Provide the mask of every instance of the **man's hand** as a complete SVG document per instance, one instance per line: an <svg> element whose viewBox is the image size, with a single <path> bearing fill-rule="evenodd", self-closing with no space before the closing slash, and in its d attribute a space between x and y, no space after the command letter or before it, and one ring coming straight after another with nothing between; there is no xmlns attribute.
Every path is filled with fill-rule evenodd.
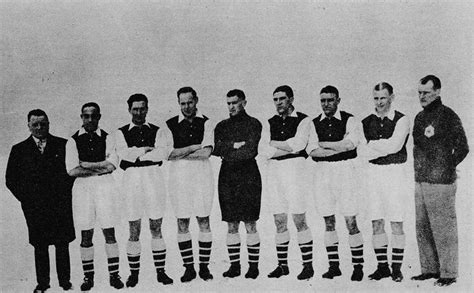
<svg viewBox="0 0 474 293"><path fill-rule="evenodd" d="M241 141L243 142L235 142L233 146L235 148L233 149L238 149L244 145L245 145L245 141Z"/></svg>
<svg viewBox="0 0 474 293"><path fill-rule="evenodd" d="M92 164L94 163L89 162L85 162L81 161L79 164L79 166L85 169L90 169L92 168Z"/></svg>
<svg viewBox="0 0 474 293"><path fill-rule="evenodd" d="M153 148L155 147L146 146L144 147L143 147L145 151L145 153L147 153L155 149Z"/></svg>

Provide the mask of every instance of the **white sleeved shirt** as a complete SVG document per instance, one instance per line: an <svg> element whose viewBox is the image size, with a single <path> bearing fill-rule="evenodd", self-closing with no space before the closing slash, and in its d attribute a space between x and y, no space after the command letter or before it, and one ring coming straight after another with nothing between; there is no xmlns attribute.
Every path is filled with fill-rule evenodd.
<svg viewBox="0 0 474 293"><path fill-rule="evenodd" d="M346 132L344 138L350 140L356 148L360 144L360 131L361 133L360 122L353 116L348 118L346 125ZM319 139L315 128L313 123L311 123L309 131L309 135L308 144L305 151L309 154L312 151L319 148ZM333 118L340 120L342 120L339 108L333 116ZM328 117L322 112L320 119L320 121Z"/></svg>
<svg viewBox="0 0 474 293"><path fill-rule="evenodd" d="M368 158L369 160L377 158L386 156L390 154L397 153L402 148L404 144L406 139L410 132L410 122L408 117L405 115L397 121L392 137L384 139L374 140L368 142L365 138L363 131L360 139L363 141L362 155ZM395 114L394 109L391 109L386 117L393 121ZM377 115L379 117L378 113L374 112L373 114Z"/></svg>
<svg viewBox="0 0 474 293"><path fill-rule="evenodd" d="M141 161L149 161L158 162L166 160L171 152L173 143L171 131L166 127L159 127L159 128L156 134L155 143L155 149L145 154L145 147L128 147L124 136L121 130L117 130L115 133L115 145L117 154L120 160L124 160L130 162L135 162L139 157ZM131 123L128 128L129 130L137 126ZM151 126L148 123L143 124L149 127Z"/></svg>
<svg viewBox="0 0 474 293"><path fill-rule="evenodd" d="M295 154L305 149L308 142L308 138L311 121L310 117L305 117L298 125L297 130L295 136L288 139L286 141L291 148L293 153ZM263 123L261 139L259 143L258 150L259 155L264 158L269 159L273 157L277 150L278 149L269 145L271 138L270 125L267 120L267 123ZM296 110L293 110L289 117L297 117Z"/></svg>
<svg viewBox="0 0 474 293"><path fill-rule="evenodd" d="M75 141L72 137L68 139L66 146L66 154L65 158L66 162L66 168L67 172L68 172L80 165L78 149ZM118 166L118 157L115 151L115 141L112 135L107 135L106 140L106 154L105 159L116 167ZM82 127L79 131L78 135L80 136L86 133L85 129ZM100 138L102 133L99 127L95 132Z"/></svg>

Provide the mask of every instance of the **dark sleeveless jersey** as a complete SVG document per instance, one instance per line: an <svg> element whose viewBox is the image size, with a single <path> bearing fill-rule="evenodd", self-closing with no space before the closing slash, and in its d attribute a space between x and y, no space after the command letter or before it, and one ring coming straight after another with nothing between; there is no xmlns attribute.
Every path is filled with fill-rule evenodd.
<svg viewBox="0 0 474 293"><path fill-rule="evenodd" d="M194 117L192 123L185 119L179 122L179 115L169 119L166 123L168 127L172 133L173 137L173 148L181 148L196 144L201 144L203 140L204 136L204 128L205 124L208 119L206 116L200 117Z"/></svg>
<svg viewBox="0 0 474 293"><path fill-rule="evenodd" d="M321 119L322 115L321 114L313 120L313 124L317 133L319 141L324 142L334 142L343 140L346 133L347 121L354 115L340 110L341 120L334 117ZM343 152L331 156L325 157L313 157L312 159L315 161L324 161L333 162L346 160L353 159L357 157L357 153L356 149Z"/></svg>
<svg viewBox="0 0 474 293"><path fill-rule="evenodd" d="M300 112L296 112L297 117L287 116L284 120L280 115L276 115L269 119L268 121L270 125L270 136L271 140L280 141L285 141L295 136L299 125L301 121L307 117L307 115ZM271 159L280 160L301 157L307 158L307 154L305 150L302 150L297 153L278 157Z"/></svg>
<svg viewBox="0 0 474 293"><path fill-rule="evenodd" d="M71 137L75 140L79 156L79 161L90 162L100 162L106 160L106 138L108 133L101 129L101 137L95 132L89 133L87 132L83 134L79 135L79 130Z"/></svg>
<svg viewBox="0 0 474 293"><path fill-rule="evenodd" d="M363 120L362 120L364 135L367 141L370 141L382 139L387 139L392 137L394 131L397 123L404 115L396 110L393 121L386 117L380 119L377 115L373 114L370 115ZM406 146L408 139L409 134L407 132L407 136L403 145L401 149L396 153L390 154L386 156L380 157L369 161L370 163L379 165L398 164L405 163L407 160L407 155Z"/></svg>
<svg viewBox="0 0 474 293"><path fill-rule="evenodd" d="M140 127L132 127L129 131L129 124L126 125L118 129L122 132L122 133L129 148L134 147L154 147L155 145L156 135L159 127L150 123L149 126L143 125ZM123 170L125 170L130 167L142 167L156 165L161 165L163 162L143 161L139 161L137 158L137 161L133 162L122 160L121 159L120 166Z"/></svg>

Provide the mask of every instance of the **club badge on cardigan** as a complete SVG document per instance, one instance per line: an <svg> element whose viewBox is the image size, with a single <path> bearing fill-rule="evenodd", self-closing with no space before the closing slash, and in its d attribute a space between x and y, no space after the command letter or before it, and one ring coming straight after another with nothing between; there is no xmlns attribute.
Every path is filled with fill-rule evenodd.
<svg viewBox="0 0 474 293"><path fill-rule="evenodd" d="M431 125L429 125L429 126L425 128L425 130L424 135L429 138L431 137L435 134L435 130L433 126Z"/></svg>

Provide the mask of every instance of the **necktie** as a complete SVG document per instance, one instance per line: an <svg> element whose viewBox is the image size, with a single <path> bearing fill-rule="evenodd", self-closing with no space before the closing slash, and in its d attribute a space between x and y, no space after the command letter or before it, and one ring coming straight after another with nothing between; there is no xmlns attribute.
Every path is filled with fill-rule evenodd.
<svg viewBox="0 0 474 293"><path fill-rule="evenodd" d="M45 141L42 140L38 140L37 145L38 148L41 154L43 154L45 146Z"/></svg>

